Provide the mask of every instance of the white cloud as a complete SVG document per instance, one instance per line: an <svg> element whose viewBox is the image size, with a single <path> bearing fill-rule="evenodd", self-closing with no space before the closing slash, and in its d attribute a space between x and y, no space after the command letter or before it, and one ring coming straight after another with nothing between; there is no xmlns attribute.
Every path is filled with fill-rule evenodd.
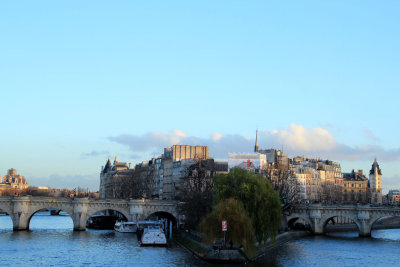
<svg viewBox="0 0 400 267"><path fill-rule="evenodd" d="M216 142L222 139L224 135L220 133L212 133L211 135L211 139Z"/></svg>
<svg viewBox="0 0 400 267"><path fill-rule="evenodd" d="M283 147L285 152L292 156L301 155L339 160L361 160L365 159L370 160L376 157L379 159L387 161L400 160L400 148L396 149L388 150L376 145L369 145L358 147L347 145L336 141L333 135L326 129L319 127L311 128L307 128L301 125L292 124L286 129L275 129L267 131L260 131L259 142L261 148L275 148L279 149ZM110 140L129 147L134 153L153 151L159 151L161 155L163 147L169 147L175 144L202 145L208 145L210 148L210 155L216 158L227 158L227 152L240 152L253 151L254 145L255 137L251 138L235 134L230 134L212 133L209 138L202 138L188 135L181 130L175 130L168 132L151 132L140 136L129 134L125 134L108 138Z"/></svg>
<svg viewBox="0 0 400 267"><path fill-rule="evenodd" d="M334 148L336 144L336 142L332 134L331 134L326 130L322 128L315 128L307 129L300 125L291 124L288 129L274 130L264 133L263 136L274 141L279 145L280 144L289 149L293 151L305 152L314 151L328 151Z"/></svg>

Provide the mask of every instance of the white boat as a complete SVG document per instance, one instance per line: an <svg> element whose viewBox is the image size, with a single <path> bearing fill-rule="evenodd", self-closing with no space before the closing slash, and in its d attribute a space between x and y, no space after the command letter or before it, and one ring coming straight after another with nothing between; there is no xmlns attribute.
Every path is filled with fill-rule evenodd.
<svg viewBox="0 0 400 267"><path fill-rule="evenodd" d="M148 226L148 227L144 229L141 239L141 246L167 246L167 240L165 235L164 232L160 226Z"/></svg>
<svg viewBox="0 0 400 267"><path fill-rule="evenodd" d="M162 229L164 222L161 220L152 221L148 220L144 220L142 221L138 221L136 222L138 230L143 230L151 226L155 227L156 226L160 226Z"/></svg>
<svg viewBox="0 0 400 267"><path fill-rule="evenodd" d="M124 233L136 233L137 229L137 222L125 222L117 221L114 226L114 229L119 232Z"/></svg>

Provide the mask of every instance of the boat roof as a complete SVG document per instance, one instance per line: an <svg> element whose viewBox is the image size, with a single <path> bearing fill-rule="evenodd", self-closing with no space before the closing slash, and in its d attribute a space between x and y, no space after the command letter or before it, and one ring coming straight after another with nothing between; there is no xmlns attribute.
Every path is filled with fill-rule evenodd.
<svg viewBox="0 0 400 267"><path fill-rule="evenodd" d="M137 221L138 224L162 224L162 222L158 221Z"/></svg>

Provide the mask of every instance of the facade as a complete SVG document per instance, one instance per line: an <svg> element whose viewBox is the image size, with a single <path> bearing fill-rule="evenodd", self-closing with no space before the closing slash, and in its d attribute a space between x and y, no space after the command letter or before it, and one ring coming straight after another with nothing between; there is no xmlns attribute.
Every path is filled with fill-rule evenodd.
<svg viewBox="0 0 400 267"><path fill-rule="evenodd" d="M132 176L133 170L124 162L119 162L116 156L113 165L109 158L105 166L101 168L100 179L100 188L99 192L100 194L100 198L107 198L105 197L111 198L116 197L120 189L117 185L123 183L121 182L125 180Z"/></svg>
<svg viewBox="0 0 400 267"><path fill-rule="evenodd" d="M164 156L169 158L170 157L174 161L178 161L186 159L200 159L205 160L209 159L209 151L208 146L200 146L180 145L174 145L170 148L165 148L164 151Z"/></svg>
<svg viewBox="0 0 400 267"><path fill-rule="evenodd" d="M370 203L375 204L382 204L382 174L381 169L380 169L376 159L375 159L372 165L369 176L369 186L371 193L371 198Z"/></svg>
<svg viewBox="0 0 400 267"><path fill-rule="evenodd" d="M251 152L247 153L228 153L228 172L232 167L237 167L245 169L253 172L260 173L266 166L267 160L266 155L256 152Z"/></svg>
<svg viewBox="0 0 400 267"><path fill-rule="evenodd" d="M391 205L400 205L400 190L389 190L388 194L387 195L387 203Z"/></svg>
<svg viewBox="0 0 400 267"><path fill-rule="evenodd" d="M309 180L309 174L307 173L299 172L295 172L294 174L296 178L298 187L299 188L297 194L297 201L301 202L307 200L307 180Z"/></svg>
<svg viewBox="0 0 400 267"><path fill-rule="evenodd" d="M369 194L368 185L368 180L364 175L362 170L358 170L358 172L353 171L350 173L344 173L343 180L343 202L348 203L366 203L369 201L368 192Z"/></svg>
<svg viewBox="0 0 400 267"><path fill-rule="evenodd" d="M283 153L283 151L275 149L261 149L263 150L259 150L259 153L266 155L266 157L268 164L277 165L283 168L284 168L288 169L290 164L289 163L289 159L287 154Z"/></svg>
<svg viewBox="0 0 400 267"><path fill-rule="evenodd" d="M187 178L190 176L192 168L197 168L207 176L212 178L215 174L227 172L228 166L227 162L214 162L214 160L209 158L209 151L207 146L197 146L176 145L164 149L164 154L158 157L137 164L132 168L125 163L119 163L117 158L112 166L108 159L105 167L103 167L100 176L100 198L131 198L162 199L167 200L178 199L183 197Z"/></svg>
<svg viewBox="0 0 400 267"><path fill-rule="evenodd" d="M20 190L26 189L29 186L24 176L17 174L17 173L15 169L11 168L11 170L10 168L5 176L0 176L0 188L12 188Z"/></svg>

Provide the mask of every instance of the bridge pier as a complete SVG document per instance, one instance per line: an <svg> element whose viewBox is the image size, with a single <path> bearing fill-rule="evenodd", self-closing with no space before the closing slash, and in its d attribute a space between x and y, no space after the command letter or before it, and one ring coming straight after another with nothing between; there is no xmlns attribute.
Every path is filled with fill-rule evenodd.
<svg viewBox="0 0 400 267"><path fill-rule="evenodd" d="M72 217L74 226L74 231L85 231L86 229L86 223L88 219L87 211L88 209L89 199L87 198L79 198L73 200L73 213Z"/></svg>
<svg viewBox="0 0 400 267"><path fill-rule="evenodd" d="M371 227L369 223L370 219L370 213L366 211L360 211L358 212L359 226L359 236L362 237L370 237L371 235Z"/></svg>
<svg viewBox="0 0 400 267"><path fill-rule="evenodd" d="M87 214L79 213L75 213L73 216L73 223L74 231L85 231L86 229L86 222L88 218L89 217L85 215Z"/></svg>
<svg viewBox="0 0 400 267"><path fill-rule="evenodd" d="M13 207L12 214L9 215L12 217L13 225L13 229L14 231L27 230L29 229L29 223L30 217L28 212L29 208L28 201L30 200L29 197L18 197L20 198L13 197L12 199Z"/></svg>
<svg viewBox="0 0 400 267"><path fill-rule="evenodd" d="M320 235L320 234L324 234L324 228L322 224L321 226L321 214L320 210L312 210L309 215L311 220L311 226L313 234Z"/></svg>
<svg viewBox="0 0 400 267"><path fill-rule="evenodd" d="M361 220L360 224L359 235L361 237L371 237L371 227L370 227L368 222L365 220Z"/></svg>
<svg viewBox="0 0 400 267"><path fill-rule="evenodd" d="M20 212L17 212L13 214L12 213L13 229L15 231L29 230L29 214Z"/></svg>

